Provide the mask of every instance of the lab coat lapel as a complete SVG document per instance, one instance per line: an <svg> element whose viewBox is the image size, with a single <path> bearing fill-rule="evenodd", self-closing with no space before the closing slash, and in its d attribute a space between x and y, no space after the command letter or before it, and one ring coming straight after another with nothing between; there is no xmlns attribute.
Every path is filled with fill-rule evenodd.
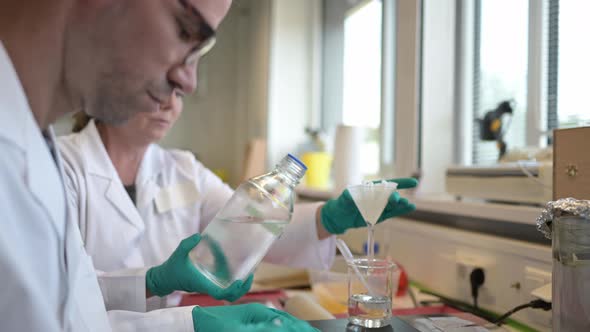
<svg viewBox="0 0 590 332"><path fill-rule="evenodd" d="M10 60L1 42L0 43L0 102L0 131L2 138L12 142L16 146L22 149L26 164L23 176L26 184L39 203L47 212L51 221L60 237L63 238L65 229L65 193L58 169L31 111L26 96Z"/></svg>
<svg viewBox="0 0 590 332"><path fill-rule="evenodd" d="M97 130L94 120L87 125L82 133L83 137L82 148L85 152L89 175L96 182L107 181L104 197L116 210L118 210L125 220L135 226L139 231L143 231L145 227L144 223L136 207L127 193L106 150Z"/></svg>
<svg viewBox="0 0 590 332"><path fill-rule="evenodd" d="M33 194L48 212L58 229L58 234L64 236L65 232L65 210L66 206L65 201L65 192L61 175L46 143L39 132L38 135L33 132L29 132L27 146L27 184L30 190ZM43 158L37 158L37 156L43 156ZM52 188L52 190L47 190L47 188Z"/></svg>
<svg viewBox="0 0 590 332"><path fill-rule="evenodd" d="M117 176L116 178L111 178L110 183L105 193L105 197L111 204L114 207L123 215L126 220L136 227L139 231L143 231L145 226L143 221L136 207L133 203L131 199L125 190L123 185Z"/></svg>

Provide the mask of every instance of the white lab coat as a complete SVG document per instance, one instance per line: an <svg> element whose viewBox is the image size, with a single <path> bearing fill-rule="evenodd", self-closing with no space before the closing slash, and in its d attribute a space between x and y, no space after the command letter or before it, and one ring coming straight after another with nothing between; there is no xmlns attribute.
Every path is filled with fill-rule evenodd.
<svg viewBox="0 0 590 332"><path fill-rule="evenodd" d="M96 269L103 271L116 271L122 269L157 265L166 260L176 248L181 240L195 233L201 233L234 192L215 175L194 158L190 152L175 150L166 150L155 144L150 145L141 163L135 183L136 189L136 206L130 199L108 155L93 120L80 133L58 138L58 142L64 161L69 207L79 224L86 250L93 259ZM296 204L292 221L281 238L271 248L264 261L280 264L321 269L330 268L335 252L334 236L320 241L317 237L315 215L318 204Z"/></svg>
<svg viewBox="0 0 590 332"><path fill-rule="evenodd" d="M145 308L145 291L144 270L129 270L117 275L110 275L98 282L91 260L84 250L77 224L67 218L66 199L62 182L62 168L59 156L54 159L47 144L54 144L54 137L50 129L45 140L30 110L27 99L11 61L0 41L0 259L0 326L2 331L136 331L193 331L191 307L158 310L147 313L138 312ZM117 290L124 290L136 300L132 303L121 301L122 294L117 294ZM121 309L129 309L137 311L106 311L117 306Z"/></svg>

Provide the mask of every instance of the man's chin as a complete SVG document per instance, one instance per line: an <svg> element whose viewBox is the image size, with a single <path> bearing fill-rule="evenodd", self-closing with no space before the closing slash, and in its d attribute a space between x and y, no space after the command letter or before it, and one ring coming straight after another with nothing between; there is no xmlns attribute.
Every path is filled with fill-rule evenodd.
<svg viewBox="0 0 590 332"><path fill-rule="evenodd" d="M125 124L136 112L129 112L129 109L124 109L112 108L114 109L105 110L98 112L94 112L98 114L92 114L91 112L87 112L93 117L105 124L116 126Z"/></svg>
<svg viewBox="0 0 590 332"><path fill-rule="evenodd" d="M150 139L151 143L159 142L161 140L166 136L166 132L162 132L158 131L156 132L152 132L150 136Z"/></svg>
<svg viewBox="0 0 590 332"><path fill-rule="evenodd" d="M107 117L98 118L102 123L113 126L119 126L123 125L127 123L129 119L129 117L111 116L105 116Z"/></svg>

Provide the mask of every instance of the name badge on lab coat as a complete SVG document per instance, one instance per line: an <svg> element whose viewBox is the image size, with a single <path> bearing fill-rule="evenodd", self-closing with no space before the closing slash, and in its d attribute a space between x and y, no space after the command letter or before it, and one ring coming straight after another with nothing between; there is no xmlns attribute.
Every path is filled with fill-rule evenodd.
<svg viewBox="0 0 590 332"><path fill-rule="evenodd" d="M158 213L163 213L173 209L184 207L193 203L200 197L195 183L190 181L176 184L161 189L155 198L155 203Z"/></svg>

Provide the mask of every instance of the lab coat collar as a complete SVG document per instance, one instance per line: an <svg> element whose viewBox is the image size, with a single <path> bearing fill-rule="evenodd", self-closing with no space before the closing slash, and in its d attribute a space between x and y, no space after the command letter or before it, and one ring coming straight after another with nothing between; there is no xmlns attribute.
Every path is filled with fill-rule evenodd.
<svg viewBox="0 0 590 332"><path fill-rule="evenodd" d="M94 118L88 124L81 132L81 137L84 137L82 149L96 152L88 156L91 158L87 161L88 173L111 179L115 178L119 178L118 174L108 154L100 136ZM155 144L151 144L146 150L141 162L136 179L135 184L140 186L149 181L154 181L158 174L164 169L165 165L164 150Z"/></svg>
<svg viewBox="0 0 590 332"><path fill-rule="evenodd" d="M0 138L9 141L22 150L26 163L24 174L25 181L32 193L48 213L57 233L63 236L65 232L65 193L59 170L59 158L54 160L38 125L35 120L22 86L8 54L0 41ZM50 127L49 132L50 140L54 140ZM54 195L59 191L62 195ZM54 188L54 190L47 190L47 188Z"/></svg>
<svg viewBox="0 0 590 332"><path fill-rule="evenodd" d="M126 220L136 227L139 231L143 231L145 227L144 223L136 207L127 193L101 139L94 120L91 120L85 128L80 133L80 150L90 152L85 154L85 164L89 176L96 176L110 182L104 194L106 199L123 215Z"/></svg>
<svg viewBox="0 0 590 332"><path fill-rule="evenodd" d="M94 119L92 119L80 133L81 141L80 143L82 151L92 151L92 153L85 154L87 159L85 165L89 174L95 175L110 179L119 178L116 170L108 154L100 136Z"/></svg>
<svg viewBox="0 0 590 332"><path fill-rule="evenodd" d="M144 185L149 182L155 182L158 175L164 170L165 164L165 152L162 148L155 144L151 144L146 151L143 158L139 169L136 180L136 185L140 186Z"/></svg>
<svg viewBox="0 0 590 332"><path fill-rule="evenodd" d="M136 202L138 209L146 211L149 210L154 198L160 189L157 180L158 176L163 170L165 166L165 151L156 144L151 144L146 151L143 158L136 178L137 198L137 202Z"/></svg>

